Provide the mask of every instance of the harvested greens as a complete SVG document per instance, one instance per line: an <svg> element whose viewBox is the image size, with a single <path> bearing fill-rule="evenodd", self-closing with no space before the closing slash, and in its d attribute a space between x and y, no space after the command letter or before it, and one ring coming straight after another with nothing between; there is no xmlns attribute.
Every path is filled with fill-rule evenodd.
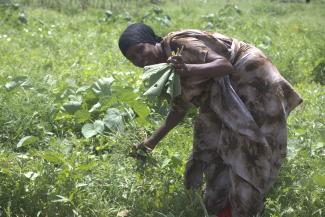
<svg viewBox="0 0 325 217"><path fill-rule="evenodd" d="M157 64L146 66L144 68L144 72L142 78L144 85L147 90L144 94L146 96L153 97L151 96L162 97L168 95L172 98L181 95L181 88L180 79L179 75L174 72L174 67L173 69L172 64L166 63L159 63L161 64Z"/></svg>

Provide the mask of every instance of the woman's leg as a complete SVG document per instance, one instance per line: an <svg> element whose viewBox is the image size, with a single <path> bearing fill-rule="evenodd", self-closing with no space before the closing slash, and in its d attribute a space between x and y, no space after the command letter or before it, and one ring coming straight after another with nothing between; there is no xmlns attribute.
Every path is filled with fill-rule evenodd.
<svg viewBox="0 0 325 217"><path fill-rule="evenodd" d="M205 206L209 214L215 214L226 207L229 202L228 198L230 187L229 167L225 164L217 152L218 140L219 136L218 129L221 129L221 123L214 113L200 113L196 120L194 128L193 149L192 154L187 164L185 175L185 183L187 188L197 188L202 179L202 173L204 172L206 183L204 197Z"/></svg>
<svg viewBox="0 0 325 217"><path fill-rule="evenodd" d="M207 170L205 171L206 183L204 198L205 205L207 210L209 214L214 214L218 213L222 210L228 206L229 202L228 198L231 185L230 180L229 174L229 170L228 166L224 164L221 158L217 156L212 164L209 164Z"/></svg>
<svg viewBox="0 0 325 217"><path fill-rule="evenodd" d="M262 194L255 188L250 184L237 175L233 173L230 173L231 182L230 201L232 215L235 217L251 217L255 216L263 211L264 207L263 201L264 195Z"/></svg>

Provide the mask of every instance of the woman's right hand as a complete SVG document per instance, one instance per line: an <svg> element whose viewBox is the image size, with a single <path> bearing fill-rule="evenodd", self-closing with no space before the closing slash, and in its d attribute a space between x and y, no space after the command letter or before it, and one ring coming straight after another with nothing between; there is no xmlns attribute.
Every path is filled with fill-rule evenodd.
<svg viewBox="0 0 325 217"><path fill-rule="evenodd" d="M135 144L133 146L133 151L131 152L131 156L137 158L135 159L144 160L148 157L148 153L150 153L153 149L149 147L145 143L147 142L145 141L137 144Z"/></svg>
<svg viewBox="0 0 325 217"><path fill-rule="evenodd" d="M150 143L148 140L145 141L134 145L134 148L137 150L143 150L147 152L151 152L154 149L155 145Z"/></svg>
<svg viewBox="0 0 325 217"><path fill-rule="evenodd" d="M186 112L182 112L176 111L171 110L168 114L165 123L162 124L149 138L142 142L138 144L133 145L134 149L134 150L139 151L137 150L142 150L146 152L151 152L156 146L163 137L173 128L182 120L184 119Z"/></svg>

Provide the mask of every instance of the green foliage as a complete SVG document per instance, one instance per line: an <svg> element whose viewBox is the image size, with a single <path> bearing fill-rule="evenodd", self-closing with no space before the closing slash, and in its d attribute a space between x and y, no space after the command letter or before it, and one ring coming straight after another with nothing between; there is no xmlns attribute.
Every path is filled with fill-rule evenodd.
<svg viewBox="0 0 325 217"><path fill-rule="evenodd" d="M313 71L314 81L315 81L323 85L325 85L325 61L324 59L320 61L319 62L316 67L315 67Z"/></svg>
<svg viewBox="0 0 325 217"><path fill-rule="evenodd" d="M102 134L104 130L104 122L100 120L96 120L92 125L92 123L88 123L83 126L82 129L82 133L85 138L89 138L96 135L97 134Z"/></svg>
<svg viewBox="0 0 325 217"><path fill-rule="evenodd" d="M37 137L33 136L26 136L22 138L18 143L16 147L19 148L23 146L26 146L33 143L37 141Z"/></svg>
<svg viewBox="0 0 325 217"><path fill-rule="evenodd" d="M144 21L153 27L162 36L171 31L184 28L196 28L219 32L252 43L264 51L278 68L282 75L292 83L304 99L304 103L290 115L288 122L289 130L288 155L276 184L266 198L265 216L279 217L304 216L323 216L325 211L324 184L325 103L324 74L325 27L324 22L324 1L311 1L310 5L301 1L217 1L208 0L202 1L82 1L23 0L0 2L0 174L0 216L111 216L124 215L138 217L142 216L195 217L206 215L201 201L202 189L197 192L186 191L183 186L184 167L192 144L192 115L166 137L152 154L141 152L134 154L133 145L139 143L156 129L169 109L166 102L149 102L142 96L145 90L141 80L142 70L134 67L122 56L117 45L118 36L129 23Z"/></svg>
<svg viewBox="0 0 325 217"><path fill-rule="evenodd" d="M106 127L107 126L110 130L114 131L123 132L124 130L123 117L123 113L121 113L118 109L114 108L110 108L109 110L108 108L106 115L105 115L103 120Z"/></svg>

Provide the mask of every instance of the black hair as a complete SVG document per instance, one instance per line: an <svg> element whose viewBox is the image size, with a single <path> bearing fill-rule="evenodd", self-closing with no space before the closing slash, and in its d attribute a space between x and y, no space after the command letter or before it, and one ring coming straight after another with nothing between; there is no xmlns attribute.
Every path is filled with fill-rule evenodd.
<svg viewBox="0 0 325 217"><path fill-rule="evenodd" d="M128 26L121 35L118 42L119 46L120 49L124 56L125 56L128 49L130 47L138 43L147 43L154 44L159 43L162 39L162 38L156 35L150 26L147 25L142 23L136 23Z"/></svg>

